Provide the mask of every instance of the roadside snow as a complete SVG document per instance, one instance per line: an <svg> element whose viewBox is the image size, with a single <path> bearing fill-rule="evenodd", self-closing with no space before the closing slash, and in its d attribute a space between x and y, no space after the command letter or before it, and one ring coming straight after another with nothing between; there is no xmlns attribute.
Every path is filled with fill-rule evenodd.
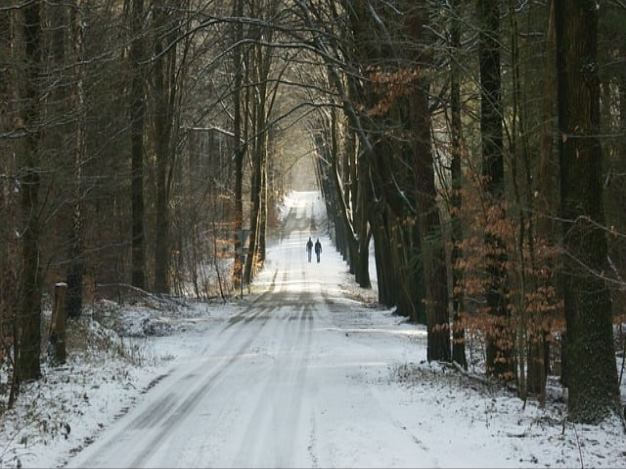
<svg viewBox="0 0 626 469"><path fill-rule="evenodd" d="M124 415L154 386L165 376L176 361L196 353L205 346L202 331L232 314L233 305L192 303L185 307L161 310L143 306L121 306L114 302L103 300L81 320L68 324L68 337L73 337L68 345L69 362L59 367L51 367L45 362L42 367L43 379L34 383L23 385L15 408L0 416L0 467L52 467L64 465L68 458L90 444L102 430Z"/></svg>

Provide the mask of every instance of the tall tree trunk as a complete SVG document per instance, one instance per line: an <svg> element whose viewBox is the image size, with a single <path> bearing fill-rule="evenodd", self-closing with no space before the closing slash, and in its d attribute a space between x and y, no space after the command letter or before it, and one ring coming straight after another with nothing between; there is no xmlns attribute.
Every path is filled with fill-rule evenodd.
<svg viewBox="0 0 626 469"><path fill-rule="evenodd" d="M415 88L412 108L414 113L415 138L414 142L418 216L418 221L425 288L425 304L427 324L427 360L450 361L450 339L446 261L437 198L433 158L430 135L430 113L428 105L428 86L420 79Z"/></svg>
<svg viewBox="0 0 626 469"><path fill-rule="evenodd" d="M156 188L156 213L154 267L154 291L158 293L169 293L170 244L169 239L169 204L168 171L172 162L172 151L171 140L173 119L172 110L176 84L175 79L176 46L171 33L166 35L166 29L173 26L167 24L168 15L165 10L165 6L162 0L157 0L154 4L155 43L154 48L155 60L154 64L155 116ZM166 53L164 49L165 37L169 39L168 43L172 44Z"/></svg>
<svg viewBox="0 0 626 469"><path fill-rule="evenodd" d="M243 234L243 200L242 196L243 188L243 166L245 147L241 141L241 125L242 121L241 102L241 95L243 75L242 70L242 56L243 26L239 20L234 26L234 41L236 45L233 50L234 83L233 94L233 119L235 174L234 227L233 225L234 252L233 283L236 288L241 287L243 268ZM233 0L233 16L240 19L243 15L243 0Z"/></svg>
<svg viewBox="0 0 626 469"><path fill-rule="evenodd" d="M251 195L252 207L250 213L250 236L248 252L246 260L244 276L244 283L249 284L252 280L255 272L258 259L259 249L259 240L261 221L262 174L264 157L263 156L263 138L262 134L265 122L265 103L266 97L265 90L262 83L257 87L263 88L263 92L258 89L253 112L254 120L253 133L254 137L253 164L253 170L251 176ZM261 80L262 73L260 71L262 67L261 58L262 54L260 50L261 46L257 44L255 54L255 63L257 83Z"/></svg>
<svg viewBox="0 0 626 469"><path fill-rule="evenodd" d="M261 27L257 31L259 41L255 46L253 53L254 70L256 81L256 105L254 114L254 158L251 193L253 205L251 212L251 232L248 256L246 260L244 279L247 284L251 281L257 269L265 259L265 243L267 223L267 174L268 142L270 129L268 128L269 116L271 112L273 100L268 103L268 81L273 58L272 49L264 46L261 42L266 41L271 42L273 30ZM256 6L259 12L271 15L278 3L273 2L265 3L261 2Z"/></svg>
<svg viewBox="0 0 626 469"><path fill-rule="evenodd" d="M462 204L461 190L462 186L462 133L461 104L459 59L458 55L461 48L461 23L458 17L459 13L459 4L458 0L451 1L450 38L452 54L450 58L450 82L451 142L451 170L452 190L451 203L452 207L451 214L451 235L452 249L451 256L452 278L452 296L453 318L452 331L453 335L452 350L452 360L467 369L467 364L465 352L465 333L461 314L463 307L462 278L462 271L457 265L462 257L461 244L463 237L460 215Z"/></svg>
<svg viewBox="0 0 626 469"><path fill-rule="evenodd" d="M438 205L431 137L431 117L428 100L429 86L427 79L418 76L424 71L420 68L416 70L418 77L413 79L410 84L411 98L409 104L409 114L412 127L412 146L415 180L416 204L418 215L418 224L425 291L425 303L427 326L427 360L450 361L451 356L448 300L448 285L446 259ZM412 41L421 48L427 38L424 31L425 21L425 12L420 8L414 8L412 14L406 19ZM416 63L428 63L428 57L419 49L414 59Z"/></svg>
<svg viewBox="0 0 626 469"><path fill-rule="evenodd" d="M20 294L20 315L16 364L18 382L37 379L41 376L40 365L41 317L41 273L39 196L40 182L40 161L39 150L41 115L39 100L42 65L42 26L41 9L42 1L32 1L23 7L23 36L25 47L26 74L24 78L23 91L24 106L22 114L22 125L27 134L24 142L22 164L20 169L21 205L23 221L22 244L23 267Z"/></svg>
<svg viewBox="0 0 626 469"><path fill-rule="evenodd" d="M263 159L261 169L260 204L259 227L259 241L258 256L259 264L263 266L266 256L266 239L267 233L268 201L268 150L267 145L268 137L266 132L263 139Z"/></svg>
<svg viewBox="0 0 626 469"><path fill-rule="evenodd" d="M145 288L145 244L144 221L144 183L143 179L144 165L144 131L145 113L144 66L141 62L145 59L144 30L143 26L144 16L144 0L132 0L132 9L130 18L132 39L129 56L132 74L129 99L130 103L131 160L132 249L131 253L132 285L139 288Z"/></svg>
<svg viewBox="0 0 626 469"><path fill-rule="evenodd" d="M504 219L504 179L502 121L503 112L501 90L499 19L500 15L499 0L478 0L478 14L480 22L479 39L479 54L481 109L480 125L482 152L482 173L489 207L491 223L485 236L486 254L485 259L488 279L487 303L488 309L493 318L494 325L487 339L487 373L503 378L511 378L513 374L513 363L511 349L512 341L507 323L508 313L506 289L506 253L501 239L497 232L498 226Z"/></svg>
<svg viewBox="0 0 626 469"><path fill-rule="evenodd" d="M537 231L539 236L545 238L551 245L555 239L554 217L557 211L558 191L554 189L558 184L558 162L554 148L553 136L555 129L556 94L555 59L555 49L554 0L550 0L549 5L549 11L546 44L545 49L545 60L543 78L542 101L542 121L539 166L537 173L539 197L537 202L538 210Z"/></svg>
<svg viewBox="0 0 626 469"><path fill-rule="evenodd" d="M371 233L368 228L369 212L369 207L371 195L370 182L368 172L368 163L366 158L362 157L358 159L357 168L358 177L355 178L354 183L357 187L356 220L356 227L358 242L358 258L356 264L355 278L361 288L371 288L371 282L369 270L369 245L371 237Z"/></svg>
<svg viewBox="0 0 626 469"><path fill-rule="evenodd" d="M612 410L616 410L619 403L619 395L612 328L611 298L606 283L601 277L602 273L609 271L607 263L607 242L604 230L600 228L604 223L601 175L602 149L597 136L600 122L597 50L598 14L594 0L555 0L555 14L557 61L559 148L561 175L561 214L563 221L563 268L562 275L567 336L568 380L568 409L570 421L592 423L600 421Z"/></svg>
<svg viewBox="0 0 626 469"><path fill-rule="evenodd" d="M340 139L340 125L335 109L330 109L330 117L331 117L328 130L330 142L330 150L327 159L331 162L330 175L334 192L334 200L337 201L336 207L342 242L350 269L350 273L354 274L354 265L357 257L358 243L355 232L352 219L350 216L350 191L345 187L341 173L345 174L349 171L346 165L346 161L349 157L347 153L340 151L338 143ZM325 141L320 144L324 145Z"/></svg>
<svg viewBox="0 0 626 469"><path fill-rule="evenodd" d="M548 5L548 20L545 49L545 59L543 75L542 114L542 123L539 158L539 166L537 170L537 214L535 223L537 239L551 248L556 242L555 218L557 211L558 189L558 165L557 156L554 150L553 134L555 129L555 116L556 100L555 51L554 2L551 0ZM528 364L528 392L539 396L541 403L545 398L545 386L549 368L549 353L550 343L547 337L551 332L542 327L542 336L530 344L531 349ZM553 288L552 278L538 278L537 282L542 287ZM539 262L553 270L554 266L551 259L538 259Z"/></svg>
<svg viewBox="0 0 626 469"><path fill-rule="evenodd" d="M331 130L332 152L331 157L336 163L336 172L339 181L343 182L337 186L342 189L338 195L343 201L345 220L349 224L345 224L343 231L345 235L343 241L347 248L345 251L345 259L348 264L350 274L355 274L355 265L357 261L357 252L356 235L354 231L355 227L350 225L350 220L354 225L355 219L355 215L357 205L354 201L353 196L357 192L356 185L356 178L353 178L353 172L354 149L350 147L350 143L343 136L346 130L342 124L342 120L337 114L336 109L331 109Z"/></svg>
<svg viewBox="0 0 626 469"><path fill-rule="evenodd" d="M271 66L273 61L273 48L259 48L260 73L260 92L263 102L262 111L261 144L262 158L261 169L259 235L258 258L260 267L264 264L266 257L266 246L268 217L271 210L268 205L270 201L270 157L271 139L273 135L272 129L269 125L276 97L278 86L274 84L273 89L268 90L268 81L270 77ZM272 0L263 6L262 10L270 17L274 14L278 4L277 0ZM262 40L272 43L273 29L270 28L263 32ZM277 77L280 81L281 74Z"/></svg>
<svg viewBox="0 0 626 469"><path fill-rule="evenodd" d="M6 356L11 356L17 346L16 323L16 314L18 310L16 303L17 288L14 281L15 263L15 254L9 247L17 245L16 220L14 215L16 194L10 190L11 184L7 178L1 178L0 183L0 217L3 221L0 225L0 315L2 319L0 323L0 336L11 340L0 340L0 351ZM15 105L20 102L16 95L17 82L17 70L3 67L0 71L0 132L8 132L12 124L9 116L14 116ZM6 63L12 62L15 53L15 20L16 14L10 10L0 11L0 60ZM14 365L12 372L12 378L5 378L13 384L10 389L8 407L11 408L14 402L17 382L16 369ZM0 161L0 171L6 174L11 174L12 165L3 157Z"/></svg>
<svg viewBox="0 0 626 469"><path fill-rule="evenodd" d="M66 274L67 288L65 307L68 317L78 318L81 314L83 297L83 277L85 266L83 243L83 204L82 200L83 180L83 164L85 157L85 127L86 115L84 89L85 69L83 64L84 56L84 25L86 20L83 0L75 0L72 6L72 37L74 53L75 71L75 84L72 100L76 115L73 168L73 181L74 187L73 194L72 221L69 244L69 259L70 263Z"/></svg>

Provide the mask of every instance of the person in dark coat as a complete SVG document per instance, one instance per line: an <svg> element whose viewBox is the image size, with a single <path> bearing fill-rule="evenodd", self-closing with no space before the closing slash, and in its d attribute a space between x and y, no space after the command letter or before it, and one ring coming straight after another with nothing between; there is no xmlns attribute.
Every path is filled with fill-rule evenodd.
<svg viewBox="0 0 626 469"><path fill-rule="evenodd" d="M322 251L322 247L318 237L318 239L316 240L315 247L315 252L317 257L317 261L319 264L320 260L320 256Z"/></svg>
<svg viewBox="0 0 626 469"><path fill-rule="evenodd" d="M312 254L313 244L312 240L309 236L308 242L306 244L306 249L308 256L308 261L310 264Z"/></svg>

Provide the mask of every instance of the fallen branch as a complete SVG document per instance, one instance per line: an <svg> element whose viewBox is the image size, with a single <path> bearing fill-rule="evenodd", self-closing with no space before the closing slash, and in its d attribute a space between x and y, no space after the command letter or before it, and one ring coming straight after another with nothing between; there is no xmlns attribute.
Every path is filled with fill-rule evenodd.
<svg viewBox="0 0 626 469"><path fill-rule="evenodd" d="M471 373L464 369L461 365L456 362L450 363L445 363L445 365L451 366L464 376L480 383L487 386L494 384L493 382L482 376Z"/></svg>
<svg viewBox="0 0 626 469"><path fill-rule="evenodd" d="M516 393L518 392L517 387L507 382L504 382L491 379L469 372L456 362L449 363L445 362L438 362L445 366L453 368L464 376L483 385L488 386L500 386L505 388L509 391Z"/></svg>
<svg viewBox="0 0 626 469"><path fill-rule="evenodd" d="M584 469L584 461L580 442L577 430L575 424L572 424L574 431L574 433L578 450L579 454L580 464L581 469Z"/></svg>

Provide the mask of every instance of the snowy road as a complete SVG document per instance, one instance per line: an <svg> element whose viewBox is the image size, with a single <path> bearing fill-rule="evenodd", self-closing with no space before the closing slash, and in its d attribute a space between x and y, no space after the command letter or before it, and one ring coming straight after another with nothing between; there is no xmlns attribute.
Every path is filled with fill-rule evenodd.
<svg viewBox="0 0 626 469"><path fill-rule="evenodd" d="M318 193L294 193L287 199L282 230L270 247L264 271L259 274L250 296L238 307L213 308L193 329L169 337L153 338L156 351L177 356L169 372L147 391L129 412L96 435L95 441L69 460L69 467L581 467L626 467L621 424L617 419L597 427L564 424L565 405L552 403L544 410L534 402L524 402L498 387L481 386L436 364L425 363L425 328L404 323L388 311L369 307L356 299L366 293L356 287L343 262L322 233L323 220L322 205ZM319 236L324 247L321 264L306 262L305 243L309 236Z"/></svg>
<svg viewBox="0 0 626 469"><path fill-rule="evenodd" d="M300 467L417 465L432 466L438 463L418 438L407 431L362 379L364 369L377 370L386 376L390 361L398 358L398 346L390 347L392 356L385 356L385 330L371 330L371 337L363 337L369 314L360 303L344 297L337 285L345 276L345 267L327 239L316 231L312 195L295 202L289 209L280 238L271 248L266 268L254 285L259 294L249 305L206 334L206 346L201 354L179 364L149 392L137 407L100 435L96 442L70 461L70 466L83 467ZM320 264L307 262L304 247L309 235L320 238L325 249ZM404 340L407 349L411 342Z"/></svg>

